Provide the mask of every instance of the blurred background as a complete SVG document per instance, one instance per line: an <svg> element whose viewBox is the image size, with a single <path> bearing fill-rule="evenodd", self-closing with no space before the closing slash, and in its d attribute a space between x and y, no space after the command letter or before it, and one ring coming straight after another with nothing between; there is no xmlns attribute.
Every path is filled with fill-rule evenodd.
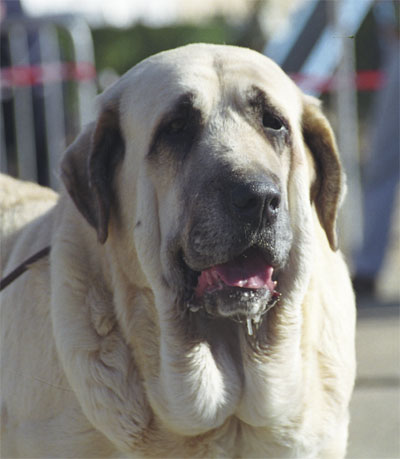
<svg viewBox="0 0 400 459"><path fill-rule="evenodd" d="M141 60L157 52L194 42L222 43L250 47L274 59L297 83L305 92L320 97L335 131L347 175L348 191L339 226L341 247L350 266L357 295L358 325L357 345L359 360L359 369L352 409L349 450L349 458L400 458L400 340L399 336L400 264L399 160L400 152L399 89L400 53L399 0L84 0L0 0L1 67L0 72L0 155L2 172L58 189L57 170L62 153L84 125L94 118L94 97L122 74Z"/></svg>

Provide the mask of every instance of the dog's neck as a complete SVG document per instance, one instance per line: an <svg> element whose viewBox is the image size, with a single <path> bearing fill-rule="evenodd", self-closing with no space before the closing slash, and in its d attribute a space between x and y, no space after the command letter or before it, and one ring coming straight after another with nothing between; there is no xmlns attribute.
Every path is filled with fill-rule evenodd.
<svg viewBox="0 0 400 459"><path fill-rule="evenodd" d="M158 294L154 295L151 289L137 286L126 278L125 268L114 269L115 273L119 272L120 278L113 279L115 306L119 323L124 336L134 351L134 358L144 381L144 387L152 408L163 424L184 435L198 435L221 426L229 416L234 416L250 425L267 426L273 418L282 418L282 424L289 423L298 414L292 411L302 404L288 402L303 385L298 380L302 378L301 359L302 303L310 277L308 259L303 261L308 268L292 274L293 284L284 284L284 289L298 294L283 296L281 302L267 314L254 338L250 340L245 326L230 321L223 326L229 330L228 334L236 337L236 344L232 345L233 339L226 339L227 333L218 333L212 322L208 326L208 334L189 335L184 315L178 313L173 293L159 280L156 290ZM269 393L270 387L281 387L282 397L274 399ZM210 336L214 327L216 336ZM299 254L292 254L298 258Z"/></svg>
<svg viewBox="0 0 400 459"><path fill-rule="evenodd" d="M108 397L94 400L94 386L108 387L109 382L82 375L74 351L76 343L63 343L61 357L70 383L81 396L80 402L85 413L94 425L124 450L133 436L138 444L154 419L160 431L172 431L173 437L183 435L194 436L221 428L231 417L262 429L268 434L268 425L279 423L283 426L290 424L297 415L301 403L303 383L301 347L302 304L310 277L310 271L292 272L293 284L283 282L282 301L269 312L259 331L267 336L266 345L255 349L249 338L245 327L232 324L235 330L231 335L237 338L235 345L216 332L212 339L189 339L183 319L177 312L174 295L159 278L155 296L150 287L136 284L136 279L143 283L143 273L133 272L129 267L127 253L120 260L112 248L112 236L102 248L102 257L88 260L85 269L93 270L96 285L84 284L65 289L63 283L54 286L53 315L55 326L59 329L65 328L65 320L69 321L68 328L73 333L74 326L87 327L85 335L95 337L96 348L107 349L113 359L112 368L103 374L112 376L114 386ZM65 270L71 258L78 258L73 249L85 254L91 244L97 244L93 230L72 247L63 241L66 236L60 234L56 257L63 262L53 268L59 272L55 279L65 279L68 274ZM89 345L87 352L88 366L95 368L105 359L110 364L109 358L92 352ZM299 262L300 254L294 253L300 269L309 263L309 259ZM280 387L280 397L271 397L270 388ZM114 394L124 393L123 404L117 403ZM128 419L140 419L140 423L134 427ZM88 279L77 272L73 272L76 279ZM128 424L121 425L121 413ZM58 302L59 295L68 297ZM292 296L284 292L295 290ZM294 394L299 402L293 403ZM68 225L64 225L70 231L74 229ZM94 311L91 304L97 305Z"/></svg>

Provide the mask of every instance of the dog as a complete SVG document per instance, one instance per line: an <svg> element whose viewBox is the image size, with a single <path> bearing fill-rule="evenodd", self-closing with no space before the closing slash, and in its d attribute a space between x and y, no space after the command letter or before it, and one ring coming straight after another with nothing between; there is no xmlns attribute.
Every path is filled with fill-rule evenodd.
<svg viewBox="0 0 400 459"><path fill-rule="evenodd" d="M302 93L286 74L268 58L250 49L219 45L194 44L154 55L132 68L98 98L97 116L68 148L59 166L63 187L59 194L3 176L1 189L3 223L2 264L4 276L30 256L48 247L51 254L35 261L1 293L2 352L2 453L4 457L302 457L345 457L350 403L355 374L355 304L348 271L337 245L336 218L344 193L344 178L332 130L316 99Z"/></svg>

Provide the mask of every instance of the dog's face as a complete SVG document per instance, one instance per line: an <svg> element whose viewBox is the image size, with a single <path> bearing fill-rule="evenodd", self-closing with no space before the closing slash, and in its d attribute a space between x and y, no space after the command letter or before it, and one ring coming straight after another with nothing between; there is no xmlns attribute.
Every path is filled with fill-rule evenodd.
<svg viewBox="0 0 400 459"><path fill-rule="evenodd" d="M204 308L212 315L243 318L259 316L275 295L275 277L287 262L292 240L287 191L288 172L290 168L291 136L288 110L282 108L298 95L288 81L285 100L279 102L275 88L268 86L263 69L253 67L253 73L248 75L249 61L231 61L218 54L208 56L207 74L197 81L183 80L169 109L163 113L154 130L148 155L149 165L160 208L167 209L167 217L160 219L162 238L161 256L165 281L173 288L177 288L184 303L189 303L192 308ZM205 67L204 56L194 56L184 62L195 74ZM167 175L170 179L168 186L164 188L159 186ZM270 80L276 81L277 68L272 68Z"/></svg>
<svg viewBox="0 0 400 459"><path fill-rule="evenodd" d="M330 128L315 103L305 98L287 76L267 58L249 50L224 46L192 45L155 56L139 64L102 96L98 119L70 148L63 162L63 179L78 208L90 224L97 230L100 242L105 243L113 227L126 253L135 252L150 286L156 290L162 288L171 291L179 308L204 311L218 317L259 321L261 316L277 299L280 280L285 275L293 246L299 243L300 221L314 202L331 245L335 245L334 228L340 192L340 168ZM304 176L308 186L304 190Z"/></svg>

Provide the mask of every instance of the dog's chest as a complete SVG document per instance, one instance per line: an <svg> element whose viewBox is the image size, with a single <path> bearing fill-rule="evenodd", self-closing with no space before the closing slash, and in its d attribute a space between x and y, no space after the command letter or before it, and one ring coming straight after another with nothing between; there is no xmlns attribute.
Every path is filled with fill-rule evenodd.
<svg viewBox="0 0 400 459"><path fill-rule="evenodd" d="M230 458L271 457L291 457L291 450L288 445L280 444L268 428L255 428L243 423L236 418L230 418L224 425L219 428L205 434L193 437L186 437L176 436L170 432L163 430L161 426L159 432L154 432L154 438L148 440L148 445L152 445L150 451L146 451L145 454L154 455L163 455L166 457L207 457ZM157 452L153 449L156 444Z"/></svg>

